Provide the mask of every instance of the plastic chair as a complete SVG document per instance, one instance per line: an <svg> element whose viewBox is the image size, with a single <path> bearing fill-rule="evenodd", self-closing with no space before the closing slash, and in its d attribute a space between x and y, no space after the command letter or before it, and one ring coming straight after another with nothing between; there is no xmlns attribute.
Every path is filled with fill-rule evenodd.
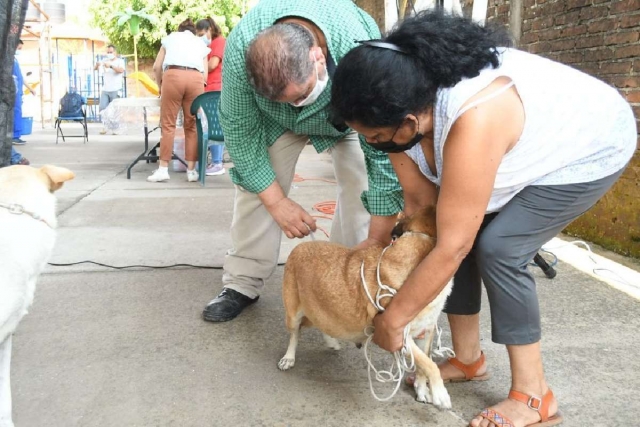
<svg viewBox="0 0 640 427"><path fill-rule="evenodd" d="M86 114L86 102L83 97L82 116L70 116L62 115L62 102L60 102L58 113L54 126L56 129L56 144L58 144L58 140L61 135L64 143L66 141L65 136L62 130L61 126L62 122L76 122L80 123L83 127L83 131L82 135L66 135L66 137L71 138L83 138L83 143L88 142L88 130Z"/></svg>
<svg viewBox="0 0 640 427"><path fill-rule="evenodd" d="M195 98L191 106L191 114L196 115L196 123L198 142L198 170L200 183L204 186L206 175L205 175L207 164L207 154L209 145L220 144L224 144L224 137L218 115L220 99L220 91L211 91L202 94ZM204 113L204 117L199 112L200 108Z"/></svg>

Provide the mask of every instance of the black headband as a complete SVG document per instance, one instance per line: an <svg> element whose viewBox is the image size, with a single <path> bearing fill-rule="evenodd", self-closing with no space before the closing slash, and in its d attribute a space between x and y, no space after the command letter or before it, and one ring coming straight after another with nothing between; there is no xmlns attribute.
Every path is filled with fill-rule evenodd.
<svg viewBox="0 0 640 427"><path fill-rule="evenodd" d="M363 45L391 50L405 54L409 54L406 51L394 44L377 40L359 40L361 41L356 40L356 42Z"/></svg>

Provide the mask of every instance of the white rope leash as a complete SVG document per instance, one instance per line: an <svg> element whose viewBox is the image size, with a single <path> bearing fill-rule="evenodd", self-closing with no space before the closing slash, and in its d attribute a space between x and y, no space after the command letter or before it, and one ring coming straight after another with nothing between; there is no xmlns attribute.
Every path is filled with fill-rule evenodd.
<svg viewBox="0 0 640 427"><path fill-rule="evenodd" d="M415 364L412 352L407 348L407 339L410 328L409 324L404 331L404 336L403 340L404 344L402 349L393 353L394 359L389 370L377 370L369 357L368 346L373 337L373 329L369 326L365 331L367 338L363 347L364 354L368 365L368 375L370 390L375 399L382 402L387 401L394 397L398 390L402 382L405 372L415 372ZM384 398L379 397L373 388L372 371L374 372L376 381L383 383L395 382L396 386L390 395ZM410 362L407 366L407 350L410 357Z"/></svg>
<svg viewBox="0 0 640 427"><path fill-rule="evenodd" d="M432 353L439 357L444 358L455 358L456 356L454 350L448 347L444 347L441 340L442 336L442 330L436 322L436 349L430 349Z"/></svg>
<svg viewBox="0 0 640 427"><path fill-rule="evenodd" d="M400 386L405 373L408 372L415 372L415 362L413 354L409 346L410 331L411 327L409 323L405 328L403 334L403 346L401 350L393 353L394 359L389 370L377 370L370 358L368 350L369 344L373 338L373 326L366 327L364 332L367 338L363 347L364 355L368 365L368 375L370 390L374 398L379 401L387 401L394 397ZM384 308L380 303L381 299L386 298L391 298L396 295L396 290L383 283L380 278L380 266L382 258L385 252L390 246L387 246L381 253L376 270L376 276L378 284L378 289L374 298L369 291L364 274L364 261L362 262L360 271L362 283L368 298L371 303L379 312L383 312ZM373 388L372 371L374 372L376 381L383 383L395 382L396 386L391 394L384 398L379 397Z"/></svg>

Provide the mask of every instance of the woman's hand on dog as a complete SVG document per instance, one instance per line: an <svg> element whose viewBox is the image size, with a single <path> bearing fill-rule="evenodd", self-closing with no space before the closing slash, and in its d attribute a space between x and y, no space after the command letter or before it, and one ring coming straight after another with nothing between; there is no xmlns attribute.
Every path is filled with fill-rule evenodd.
<svg viewBox="0 0 640 427"><path fill-rule="evenodd" d="M311 231L316 232L316 220L298 204L289 198L285 197L273 204L265 207L289 239L290 238L301 238L308 235Z"/></svg>
<svg viewBox="0 0 640 427"><path fill-rule="evenodd" d="M386 312L384 312L375 316L373 320L375 331L374 329L373 342L381 348L390 352L399 351L403 346L403 327L399 327L393 326L391 320Z"/></svg>

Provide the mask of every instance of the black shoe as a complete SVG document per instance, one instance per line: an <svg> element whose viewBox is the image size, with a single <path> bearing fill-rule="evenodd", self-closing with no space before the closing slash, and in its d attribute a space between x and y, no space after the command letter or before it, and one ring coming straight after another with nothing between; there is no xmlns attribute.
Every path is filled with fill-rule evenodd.
<svg viewBox="0 0 640 427"><path fill-rule="evenodd" d="M254 303L259 299L259 296L253 299L250 298L230 288L223 288L222 292L206 306L203 312L203 316L204 320L214 322L225 322L233 319L241 313L245 308Z"/></svg>
<svg viewBox="0 0 640 427"><path fill-rule="evenodd" d="M26 143L27 142L19 138L13 138L12 140L12 144L15 145L25 145Z"/></svg>

